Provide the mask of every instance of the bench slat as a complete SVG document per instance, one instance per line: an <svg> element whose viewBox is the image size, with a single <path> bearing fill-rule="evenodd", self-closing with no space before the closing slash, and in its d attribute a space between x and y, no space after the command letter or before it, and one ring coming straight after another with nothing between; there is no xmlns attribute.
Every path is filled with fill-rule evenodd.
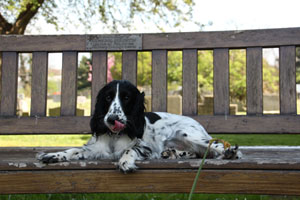
<svg viewBox="0 0 300 200"><path fill-rule="evenodd" d="M183 88L182 109L183 115L196 115L198 114L197 110L197 98L198 84L198 80L197 82L198 75L197 71L198 71L197 67L198 63L198 53L196 49L192 49L194 50L183 50L183 82Z"/></svg>
<svg viewBox="0 0 300 200"><path fill-rule="evenodd" d="M257 133L264 134L300 134L300 116L296 116L288 115L284 116L276 115L250 116L206 116L202 115L200 116L190 116L194 119L201 123L208 132L212 134L225 134L244 133L253 134ZM66 116L62 117L24 117L20 118L14 117L0 117L0 134L3 135L37 134L81 134L90 133L89 121L91 117L79 117Z"/></svg>
<svg viewBox="0 0 300 200"><path fill-rule="evenodd" d="M235 160L206 159L203 169L250 169L273 170L300 170L300 146L294 146L287 147L277 146L240 146L240 149L243 155L243 159ZM6 171L29 170L48 170L79 169L97 169L101 170L110 169L116 169L117 161L107 160L84 160L52 164L50 165L46 165L41 163L35 158L37 153L44 152L52 152L63 151L71 147L0 147L0 170ZM202 161L201 159L182 159L178 160L160 159L152 159L154 160L139 161L135 162L140 169L197 169Z"/></svg>
<svg viewBox="0 0 300 200"><path fill-rule="evenodd" d="M229 115L229 106L230 102L229 97L229 51L226 47L225 49L214 49L213 54L214 76L214 114L217 115Z"/></svg>
<svg viewBox="0 0 300 200"><path fill-rule="evenodd" d="M3 52L2 55L2 87L0 114L2 116L15 116L16 114L17 98L17 90L18 68L18 53L16 52Z"/></svg>
<svg viewBox="0 0 300 200"><path fill-rule="evenodd" d="M122 79L128 80L129 81L133 84L136 85L137 83L137 52L135 51L124 51L122 54Z"/></svg>
<svg viewBox="0 0 300 200"><path fill-rule="evenodd" d="M247 48L246 55L247 64L246 69L247 73L246 78L247 84L246 82L247 88L247 114L249 115L262 114L263 112L263 99L262 68L262 50L261 46L256 48Z"/></svg>
<svg viewBox="0 0 300 200"><path fill-rule="evenodd" d="M187 48L188 49L194 48L195 49L231 48L264 47L276 47L286 45L300 45L300 28L286 28L282 29L249 30L231 31L198 32L184 33L171 33L149 34L132 34L135 35L142 36L142 49L138 45L137 49L130 49L132 50L143 50L164 49L175 50ZM63 51L89 51L93 49L87 48L87 42L89 38L87 35L45 35L41 36L23 35L0 35L0 51L21 51L25 52L38 51L48 51L52 52ZM124 46L120 45L119 49L115 44L112 50L116 51L119 50L124 50ZM126 34L126 38L128 38L128 34ZM106 49L110 47L105 46ZM122 37L122 34L118 35Z"/></svg>
<svg viewBox="0 0 300 200"><path fill-rule="evenodd" d="M46 114L47 89L48 61L48 53L46 52L35 52L33 53L32 62L32 82L31 87L32 85L31 92L31 110L30 115L33 116L45 116Z"/></svg>
<svg viewBox="0 0 300 200"><path fill-rule="evenodd" d="M93 52L92 55L92 97L91 102L92 100L91 107L91 111L92 115L94 113L94 109L96 102L96 98L99 91L106 83L107 81L107 52L103 51L98 51L100 52Z"/></svg>
<svg viewBox="0 0 300 200"><path fill-rule="evenodd" d="M197 170L141 170L136 173L125 175L115 170L51 170L49 171L35 171L27 172L25 171L1 173L0 186L0 194L37 193L67 193L114 192L148 192L155 193L166 192L189 193ZM300 171L282 171L278 170L273 171L253 170L203 170L199 178L195 191L197 193L221 193L254 194L277 194L300 195Z"/></svg>
<svg viewBox="0 0 300 200"><path fill-rule="evenodd" d="M72 116L76 115L77 90L77 67L78 69L77 62L77 52L63 52L62 76L61 100L61 115L64 116Z"/></svg>
<svg viewBox="0 0 300 200"><path fill-rule="evenodd" d="M153 50L152 53L152 111L167 111L167 51L165 50Z"/></svg>
<svg viewBox="0 0 300 200"><path fill-rule="evenodd" d="M32 117L10 118L0 118L0 134L16 135L29 134L79 134L90 133L90 129L89 125L90 117L65 116L63 117Z"/></svg>
<svg viewBox="0 0 300 200"><path fill-rule="evenodd" d="M297 112L296 97L296 66L295 68L296 59L295 55L296 51L295 46L283 46L281 47L280 48L279 60L280 82L280 113L283 114L296 114Z"/></svg>

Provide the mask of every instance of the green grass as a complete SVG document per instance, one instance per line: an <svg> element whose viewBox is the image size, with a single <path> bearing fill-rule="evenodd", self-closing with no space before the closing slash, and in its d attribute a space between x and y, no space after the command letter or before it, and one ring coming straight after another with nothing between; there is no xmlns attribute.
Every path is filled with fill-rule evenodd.
<svg viewBox="0 0 300 200"><path fill-rule="evenodd" d="M288 146L300 146L300 135L282 134L221 134L219 135L215 134L217 135L212 135L212 137L223 139L227 141L232 145L237 144L240 146L264 146L268 145L273 146L281 145Z"/></svg>
<svg viewBox="0 0 300 200"><path fill-rule="evenodd" d="M38 146L81 146L87 142L91 135L18 135L16 136L0 136L0 147L17 146L37 147ZM300 146L300 135L296 135L270 134L242 134L238 135L236 134L219 134L217 135L212 135L213 137L223 139L227 141L233 145L237 144L240 146L252 146L277 145Z"/></svg>
<svg viewBox="0 0 300 200"><path fill-rule="evenodd" d="M20 147L24 146L27 147L50 146L81 146L87 142L90 137L90 135L16 135L12 136L9 135L5 136L0 136L0 147L7 147L12 146L16 147Z"/></svg>

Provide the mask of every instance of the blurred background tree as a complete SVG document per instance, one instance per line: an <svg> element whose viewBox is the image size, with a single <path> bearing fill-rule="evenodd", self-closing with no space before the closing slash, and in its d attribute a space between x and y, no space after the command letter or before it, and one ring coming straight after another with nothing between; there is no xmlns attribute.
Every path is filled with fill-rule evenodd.
<svg viewBox="0 0 300 200"><path fill-rule="evenodd" d="M300 48L298 48L300 47L296 48L296 83L299 84L300 84Z"/></svg>
<svg viewBox="0 0 300 200"><path fill-rule="evenodd" d="M87 31L90 29L94 22L95 16L97 21L101 21L104 28L109 30L111 32L118 32L121 28L129 30L134 27L135 20L138 19L142 22L146 22L150 20L163 32L165 25L176 28L176 27L180 27L182 23L189 21L193 22L201 27L200 23L195 21L192 17L192 12L194 4L193 0L129 0L125 1L109 0L88 0L90 1L60 0L0 0L0 34L24 34L27 27L29 25L33 26L37 19L42 18L49 24L54 25L56 29L64 29L68 24L83 25Z"/></svg>
<svg viewBox="0 0 300 200"><path fill-rule="evenodd" d="M202 26L199 22L194 20L192 16L192 12L194 4L194 0L129 0L125 1L107 0L91 0L87 1L63 0L0 0L0 34L24 34L30 25L34 27L36 22L41 19L54 26L58 30L62 30L71 25L75 26L84 26L84 29L88 32L93 24L100 21L103 26L98 28L105 32L116 33L123 29L129 30L133 29L137 20L146 24L151 21L159 30L164 31L164 27L167 26L179 29L183 22L193 22L199 26L199 31ZM84 69L83 66L86 61L82 61L79 71L79 77L80 79L78 87L80 90L90 85L83 80L87 78L85 74L89 69ZM112 70L112 74L118 78L118 71L121 67L115 66ZM30 88L31 82L21 79L25 88ZM0 56L0 77L1 75L1 54ZM120 54L116 54L116 59L120 58Z"/></svg>
<svg viewBox="0 0 300 200"><path fill-rule="evenodd" d="M153 23L160 31L164 31L164 27L168 26L180 31L181 25L187 22L192 22L198 25L200 31L203 25L193 19L192 12L195 4L193 0L130 0L126 1L106 0L91 0L87 1L63 0L0 0L0 34L25 34L28 27L34 27L36 22L41 19L52 25L58 30L63 30L70 25L75 26L83 26L88 33L95 21L101 22L102 26L98 29L106 32L115 33L125 29L130 30L134 29L137 21L147 24L149 22ZM230 60L232 59L231 67L230 96L240 101L245 101L246 95L245 67L246 63L245 57L243 53L239 51L232 51ZM200 92L207 93L213 93L213 60L212 51L199 51L198 56L198 76ZM173 85L171 89L179 89L182 84L182 53L177 51L170 51L168 54L168 86ZM139 52L138 61L138 85L143 86L151 85L151 53L147 52ZM277 78L278 69L271 66L264 59L264 91L271 93L278 91L278 76ZM80 63L78 71L78 89L81 90L90 86L89 76L91 61L90 59L83 57ZM110 71L114 79L121 79L121 73L122 53L111 53L108 55L113 57L114 63ZM23 82L24 88L30 88L31 81L26 78L20 78ZM297 72L300 72L300 51L297 47ZM297 83L300 83L300 73L297 73ZM1 55L0 57L0 67L1 65ZM24 67L19 70L24 70Z"/></svg>

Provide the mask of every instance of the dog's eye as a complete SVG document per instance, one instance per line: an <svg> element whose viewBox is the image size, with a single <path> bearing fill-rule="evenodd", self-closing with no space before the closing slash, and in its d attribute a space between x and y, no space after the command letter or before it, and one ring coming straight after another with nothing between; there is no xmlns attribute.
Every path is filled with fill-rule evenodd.
<svg viewBox="0 0 300 200"><path fill-rule="evenodd" d="M111 102L112 99L111 96L107 95L109 96L105 96L107 97L105 98L107 102Z"/></svg>
<svg viewBox="0 0 300 200"><path fill-rule="evenodd" d="M127 95L125 97L124 95L124 100L127 101L131 98Z"/></svg>

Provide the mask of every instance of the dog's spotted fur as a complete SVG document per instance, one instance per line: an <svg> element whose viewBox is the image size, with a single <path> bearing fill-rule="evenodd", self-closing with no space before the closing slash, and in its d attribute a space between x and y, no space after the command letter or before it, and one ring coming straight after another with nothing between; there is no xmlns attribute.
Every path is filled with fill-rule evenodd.
<svg viewBox="0 0 300 200"><path fill-rule="evenodd" d="M38 158L41 162L50 163L84 159L118 159L118 166L120 170L126 173L136 170L135 160L140 160L162 158L174 159L181 158L191 158L202 157L209 143L211 137L198 122L190 118L173 114L160 112L144 112L144 93L140 93L137 88L127 81L113 81L100 90L95 108L95 112L90 123L93 136L87 144L80 148L72 148L62 152L48 153L39 153ZM236 159L242 157L237 148L232 148L225 151L222 144L216 142L211 145L209 156L214 158L231 159Z"/></svg>

